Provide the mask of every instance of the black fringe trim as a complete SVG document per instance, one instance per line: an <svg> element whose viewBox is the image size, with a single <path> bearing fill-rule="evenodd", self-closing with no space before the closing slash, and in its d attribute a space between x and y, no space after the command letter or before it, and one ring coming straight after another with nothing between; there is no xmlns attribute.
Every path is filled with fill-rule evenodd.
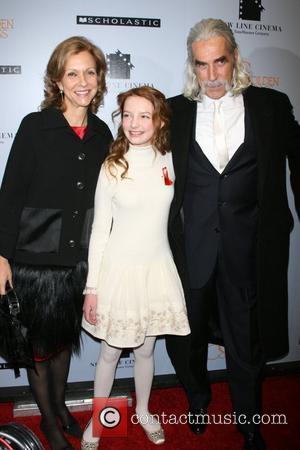
<svg viewBox="0 0 300 450"><path fill-rule="evenodd" d="M79 353L83 297L82 293L85 285L87 270L86 262L80 262L74 267L54 267L32 266L17 264L13 264L13 284L20 301L22 321L28 327L30 340L35 354L44 357L65 347L71 347L72 352Z"/></svg>

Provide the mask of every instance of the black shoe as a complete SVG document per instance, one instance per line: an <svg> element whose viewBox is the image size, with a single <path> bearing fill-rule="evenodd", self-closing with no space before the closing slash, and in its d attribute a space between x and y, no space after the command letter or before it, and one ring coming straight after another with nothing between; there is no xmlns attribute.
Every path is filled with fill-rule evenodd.
<svg viewBox="0 0 300 450"><path fill-rule="evenodd" d="M76 438L81 439L83 434L83 432L78 422L75 418L69 411L65 405L64 409L60 410L61 411L56 411L56 414L60 422L62 428L65 433Z"/></svg>
<svg viewBox="0 0 300 450"><path fill-rule="evenodd" d="M259 431L254 432L244 433L243 432L244 438L244 450L266 450L266 446L262 436Z"/></svg>
<svg viewBox="0 0 300 450"><path fill-rule="evenodd" d="M194 434L199 435L203 434L206 428L207 424L207 417L206 412L207 411L202 408L198 409L191 409L188 414L188 424L190 429Z"/></svg>
<svg viewBox="0 0 300 450"><path fill-rule="evenodd" d="M83 434L83 432L79 424L75 418L73 416L72 420L73 419L71 423L67 425L62 425L62 428L65 433L76 438L81 439Z"/></svg>
<svg viewBox="0 0 300 450"><path fill-rule="evenodd" d="M73 446L66 440L56 424L50 424L43 420L41 420L40 425L40 429L44 435L48 442L49 446L51 450L75 450Z"/></svg>

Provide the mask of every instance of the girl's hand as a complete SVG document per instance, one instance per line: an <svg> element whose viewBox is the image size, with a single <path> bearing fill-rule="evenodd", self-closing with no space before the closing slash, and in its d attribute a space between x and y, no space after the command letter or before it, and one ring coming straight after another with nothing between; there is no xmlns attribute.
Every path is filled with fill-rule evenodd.
<svg viewBox="0 0 300 450"><path fill-rule="evenodd" d="M6 287L7 283L9 284L11 288L13 288L12 277L12 273L10 265L7 259L1 256L0 257L0 295L4 295L6 292Z"/></svg>
<svg viewBox="0 0 300 450"><path fill-rule="evenodd" d="M96 324L96 316L97 296L94 294L86 294L85 296L83 308L83 312L85 320L91 324L94 325Z"/></svg>

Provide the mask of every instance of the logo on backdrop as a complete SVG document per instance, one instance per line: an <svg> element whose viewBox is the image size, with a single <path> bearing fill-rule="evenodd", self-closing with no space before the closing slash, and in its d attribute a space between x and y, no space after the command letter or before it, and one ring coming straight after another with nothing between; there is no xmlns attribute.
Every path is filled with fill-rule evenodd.
<svg viewBox="0 0 300 450"><path fill-rule="evenodd" d="M261 14L264 9L265 11L265 9L262 4L262 0L240 0L239 3L239 19L256 21L260 21L261 19Z"/></svg>
<svg viewBox="0 0 300 450"><path fill-rule="evenodd" d="M6 142L11 141L14 137L14 133L9 131L0 131L0 144L4 144Z"/></svg>
<svg viewBox="0 0 300 450"><path fill-rule="evenodd" d="M117 369L128 369L133 368L134 364L134 359L133 352L131 352L128 350L123 350L120 359L117 366ZM93 367L95 367L97 366L97 362L92 362L89 364Z"/></svg>
<svg viewBox="0 0 300 450"><path fill-rule="evenodd" d="M21 74L21 66L19 65L0 65L0 75L12 75Z"/></svg>
<svg viewBox="0 0 300 450"><path fill-rule="evenodd" d="M133 368L134 364L134 360L133 353L128 350L124 350L121 355L117 368L120 369L126 369Z"/></svg>
<svg viewBox="0 0 300 450"><path fill-rule="evenodd" d="M11 29L14 29L14 20L12 19L4 19L0 18L0 38L7 38Z"/></svg>
<svg viewBox="0 0 300 450"><path fill-rule="evenodd" d="M12 368L10 364L8 363L0 363L0 370L10 369Z"/></svg>
<svg viewBox="0 0 300 450"><path fill-rule="evenodd" d="M133 352L131 352L128 350L123 350L119 361L118 364L117 369L132 369L132 368L134 365L134 359ZM91 366L95 367L97 366L97 362L90 362Z"/></svg>
<svg viewBox="0 0 300 450"><path fill-rule="evenodd" d="M76 16L77 24L80 25L91 25L114 26L119 26L142 27L147 27L160 28L161 24L160 19L156 18L146 18L126 17L104 16L91 16L82 15Z"/></svg>
<svg viewBox="0 0 300 450"><path fill-rule="evenodd" d="M153 84L149 82L140 80L132 79L132 72L133 74L136 67L136 62L134 65L132 62L132 56L130 53L118 49L111 53L106 54L106 57L108 69L108 74L109 80L107 81L107 85L109 92L116 93L127 90L133 88L143 86L153 86Z"/></svg>
<svg viewBox="0 0 300 450"><path fill-rule="evenodd" d="M130 79L130 75L131 71L134 67L130 59L132 55L123 53L119 49L114 53L106 54L106 58L108 67L108 76L112 79Z"/></svg>
<svg viewBox="0 0 300 450"><path fill-rule="evenodd" d="M268 36L272 33L277 32L282 32L282 25L276 24L265 23L270 13L269 11L268 4L269 0L239 0L239 7L238 16L239 20L235 22L227 22L231 28L234 33L241 34L245 34L251 36Z"/></svg>
<svg viewBox="0 0 300 450"><path fill-rule="evenodd" d="M252 83L254 86L271 88L275 88L275 89L280 87L280 81L281 83L280 77L276 76L268 75L253 75L252 78Z"/></svg>

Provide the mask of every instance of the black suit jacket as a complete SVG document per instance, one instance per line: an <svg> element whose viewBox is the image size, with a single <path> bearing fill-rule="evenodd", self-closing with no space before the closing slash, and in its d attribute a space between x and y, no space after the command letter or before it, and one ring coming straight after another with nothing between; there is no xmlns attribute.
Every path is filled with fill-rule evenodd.
<svg viewBox="0 0 300 450"><path fill-rule="evenodd" d="M286 158L289 164L292 189L294 193L296 208L300 217L300 127L293 115L291 103L286 95L274 90L250 86L243 94L245 108L249 114L257 145L258 171L258 231L256 261L260 329L264 350L266 357L272 358L283 355L288 351L287 274L289 247L289 235L293 226L293 219L288 204L286 186ZM171 133L171 141L176 179L174 200L170 211L169 232L171 245L176 263L188 296L188 280L185 261L184 248L183 226L180 213L182 206L186 179L188 158L191 143L194 117L196 113L196 102L191 101L180 95L169 100L172 112Z"/></svg>

